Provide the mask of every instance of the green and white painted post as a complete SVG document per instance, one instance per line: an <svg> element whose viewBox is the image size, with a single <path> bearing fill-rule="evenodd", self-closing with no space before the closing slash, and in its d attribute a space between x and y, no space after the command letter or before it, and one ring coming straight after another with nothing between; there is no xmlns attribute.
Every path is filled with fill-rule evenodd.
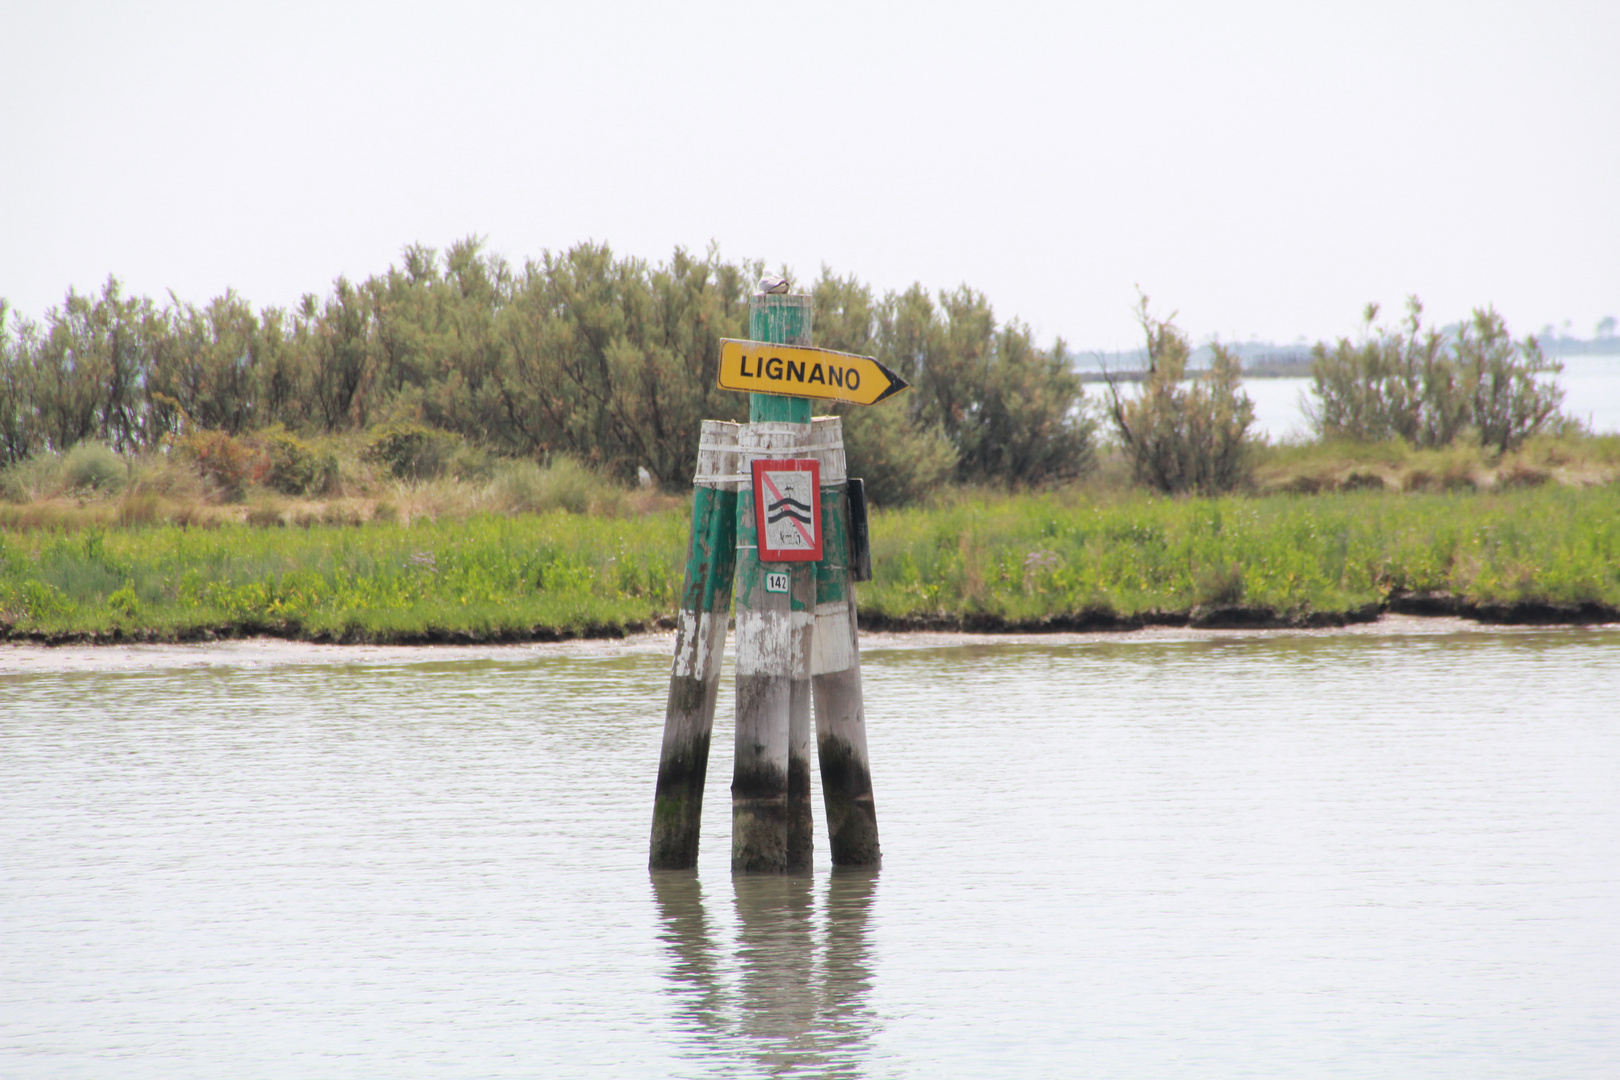
<svg viewBox="0 0 1620 1080"><path fill-rule="evenodd" d="M695 486L690 552L687 559L658 776L650 850L651 869L689 869L695 867L698 853L701 809L725 641L727 633L737 549L737 424L719 421L703 421Z"/></svg>
<svg viewBox="0 0 1620 1080"><path fill-rule="evenodd" d="M866 735L857 632L848 489L847 482L822 487L824 557L816 566L816 620L812 670L818 755L833 865L842 866L877 866L881 860Z"/></svg>
<svg viewBox="0 0 1620 1080"><path fill-rule="evenodd" d="M761 560L753 484L744 482L737 503L737 564L736 677L737 707L734 762L732 871L737 872L781 872L811 868L813 825L809 790L810 692L809 647L813 629L814 565L810 563L767 563ZM800 458L810 430L811 401L804 397L756 393L750 394L750 422L739 435L739 467L745 473L757 458ZM810 296L760 293L750 301L750 338L770 344L810 346L813 309ZM766 573L789 576L785 591L772 590Z"/></svg>
<svg viewBox="0 0 1620 1080"><path fill-rule="evenodd" d="M723 341L719 385L751 393L748 425L705 421L698 465L691 551L688 559L655 802L650 864L655 869L691 868L696 862L701 803L733 575L736 583L737 710L733 802L732 869L745 874L810 870L814 840L809 778L812 703L834 865L877 866L880 859L859 672L849 494L839 417L811 418L811 397L871 405L905 388L905 382L871 358L811 347L812 298L761 291L750 302L750 341ZM762 519L784 537L768 541L761 531ZM765 515L755 501L766 490Z"/></svg>

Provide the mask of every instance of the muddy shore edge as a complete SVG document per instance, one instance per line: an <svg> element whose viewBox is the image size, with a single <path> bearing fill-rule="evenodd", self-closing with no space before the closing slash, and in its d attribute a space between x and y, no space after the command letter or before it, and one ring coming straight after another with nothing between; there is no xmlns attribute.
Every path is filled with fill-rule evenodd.
<svg viewBox="0 0 1620 1080"><path fill-rule="evenodd" d="M934 635L991 639L1131 635L1150 630L1237 631L1324 631L1373 626L1399 616L1400 632L1410 632L1411 621L1443 620L1452 629L1483 628L1595 627L1620 624L1620 608L1598 603L1566 604L1535 602L1477 604L1448 593L1392 595L1387 601L1348 611L1280 612L1272 608L1237 605L1200 605L1183 611L1153 611L1123 616L1105 608L1017 621L986 613L890 616L862 612L858 620L861 633L889 636ZM360 631L308 634L297 624L252 621L172 632L159 629L20 632L0 622L0 644L54 648L75 646L186 645L259 640L326 646L420 647L425 646L501 646L621 641L674 629L673 619L661 618L651 622L591 624L578 628L537 627L488 631L449 629L382 635Z"/></svg>

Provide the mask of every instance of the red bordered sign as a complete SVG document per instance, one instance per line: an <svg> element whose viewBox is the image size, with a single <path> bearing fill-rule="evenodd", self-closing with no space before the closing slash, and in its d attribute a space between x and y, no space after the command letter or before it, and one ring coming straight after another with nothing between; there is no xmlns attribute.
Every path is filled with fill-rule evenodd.
<svg viewBox="0 0 1620 1080"><path fill-rule="evenodd" d="M771 460L755 459L751 464L760 562L819 561L823 554L823 543L819 485L819 462L814 459Z"/></svg>

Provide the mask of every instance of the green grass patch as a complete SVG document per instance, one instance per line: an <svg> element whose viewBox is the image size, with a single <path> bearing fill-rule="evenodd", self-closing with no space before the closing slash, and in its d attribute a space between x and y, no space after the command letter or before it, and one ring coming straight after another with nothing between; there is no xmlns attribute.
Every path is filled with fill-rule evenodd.
<svg viewBox="0 0 1620 1080"><path fill-rule="evenodd" d="M878 512L872 524L876 579L859 590L863 613L879 621L1022 626L1103 616L1130 620L1230 606L1271 612L1284 621L1362 611L1408 593L1448 593L1472 605L1620 608L1620 489L1543 486L1488 492L1349 492L1329 495L1166 499L1137 494L1110 498L1075 491L1011 496L966 493L932 508ZM679 599L689 524L685 509L631 517L597 517L563 513L266 529L237 524L199 530L164 524L0 533L0 627L8 637L50 640L118 638L182 640L211 635L258 633L332 642L513 640L632 631L671 615Z"/></svg>
<svg viewBox="0 0 1620 1080"><path fill-rule="evenodd" d="M213 633L262 633L316 640L365 641L496 639L607 632L640 626L670 610L678 599L685 520L671 513L630 522L557 513L514 517L481 516L461 521L274 529L231 526L199 531L170 526L117 530L14 534L0 538L0 617L14 635L54 638L100 635L183 639Z"/></svg>
<svg viewBox="0 0 1620 1080"><path fill-rule="evenodd" d="M1354 612L1406 593L1445 592L1469 604L1620 605L1620 488L1581 489L1546 487L1490 493L1399 494L1372 491L1302 497L1171 499L1135 496L1115 501L1068 501L1061 495L975 498L946 508L883 512L872 523L875 580L861 591L863 612L892 619L985 617L1017 624L1106 613L1125 619L1223 604L1268 609L1285 618Z"/></svg>

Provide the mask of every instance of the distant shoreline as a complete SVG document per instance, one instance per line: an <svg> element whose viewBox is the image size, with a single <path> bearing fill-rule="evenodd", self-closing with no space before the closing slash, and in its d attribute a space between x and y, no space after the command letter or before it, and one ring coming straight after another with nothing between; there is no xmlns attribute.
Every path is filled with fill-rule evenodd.
<svg viewBox="0 0 1620 1080"><path fill-rule="evenodd" d="M1250 364L1246 363L1242 370L1242 377L1246 379L1261 378L1310 378L1312 363L1308 360ZM1111 378L1121 383L1138 383L1146 377L1145 369L1133 368L1110 369L1107 373L1099 371L1080 371L1081 382L1086 384L1105 383ZM1196 374L1205 369L1189 369L1189 374Z"/></svg>
<svg viewBox="0 0 1620 1080"><path fill-rule="evenodd" d="M1243 344L1232 348L1243 360L1242 376L1246 379L1311 378L1313 360L1306 349L1265 344ZM1140 352L1114 354L1092 353L1076 354L1101 366L1077 369L1082 383L1105 383L1109 378L1126 383L1140 382L1145 376L1145 359ZM1591 340L1561 339L1550 344L1542 342L1544 354L1551 360L1565 360L1580 357L1613 357L1620 360L1620 338ZM1190 375L1207 369L1207 350L1201 349L1194 353L1189 369Z"/></svg>

